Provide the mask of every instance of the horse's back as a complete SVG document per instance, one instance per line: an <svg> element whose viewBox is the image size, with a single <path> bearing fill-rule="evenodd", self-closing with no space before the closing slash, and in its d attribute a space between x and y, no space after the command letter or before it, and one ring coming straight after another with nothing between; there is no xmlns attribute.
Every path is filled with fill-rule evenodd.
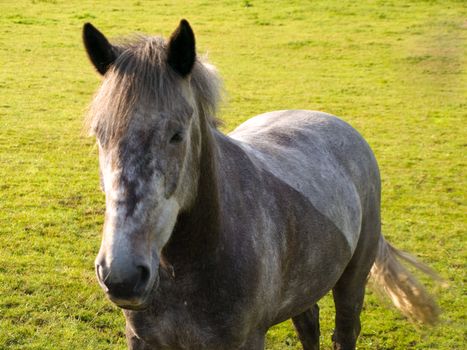
<svg viewBox="0 0 467 350"><path fill-rule="evenodd" d="M358 241L362 219L362 207L369 191L379 191L379 173L373 153L366 142L355 129L348 124L334 116L320 112L296 110L270 112L251 118L228 135L235 139L243 147L258 166L268 171L305 196L316 209L333 221L345 236L353 253Z"/></svg>

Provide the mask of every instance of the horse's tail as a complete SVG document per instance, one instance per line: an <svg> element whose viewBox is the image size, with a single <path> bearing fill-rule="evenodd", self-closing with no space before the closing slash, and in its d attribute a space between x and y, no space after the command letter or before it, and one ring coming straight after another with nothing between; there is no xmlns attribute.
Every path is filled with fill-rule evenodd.
<svg viewBox="0 0 467 350"><path fill-rule="evenodd" d="M377 288L385 292L390 298L395 306L407 317L411 320L429 324L435 324L438 319L440 311L435 301L416 278L404 267L398 259L403 260L428 275L435 280L442 281L438 274L426 265L418 261L408 253L398 250L392 246L385 240L383 236L380 236L377 255L373 266L370 273L370 278L374 281Z"/></svg>

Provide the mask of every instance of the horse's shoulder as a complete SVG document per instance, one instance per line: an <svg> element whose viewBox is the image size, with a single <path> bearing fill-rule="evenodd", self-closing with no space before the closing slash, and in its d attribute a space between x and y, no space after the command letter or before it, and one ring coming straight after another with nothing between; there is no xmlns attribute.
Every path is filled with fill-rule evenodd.
<svg viewBox="0 0 467 350"><path fill-rule="evenodd" d="M318 210L334 222L347 238L352 249L356 247L361 223L361 186L353 168L361 169L372 168L371 151L361 136L350 125L336 117L322 112L296 110L271 112L257 116L241 125L230 135L251 158L256 165L264 169L305 196Z"/></svg>

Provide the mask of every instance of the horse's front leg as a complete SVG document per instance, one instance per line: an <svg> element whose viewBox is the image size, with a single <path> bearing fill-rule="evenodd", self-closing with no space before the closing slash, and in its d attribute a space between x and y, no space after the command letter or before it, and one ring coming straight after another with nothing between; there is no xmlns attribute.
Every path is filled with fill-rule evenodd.
<svg viewBox="0 0 467 350"><path fill-rule="evenodd" d="M126 328L126 336L128 348L130 350L154 350L154 347L150 347L147 343L137 337L131 329L127 323Z"/></svg>
<svg viewBox="0 0 467 350"><path fill-rule="evenodd" d="M316 303L312 308L292 318L293 323L295 327L304 350L319 350L319 338L320 334L319 321L319 308Z"/></svg>

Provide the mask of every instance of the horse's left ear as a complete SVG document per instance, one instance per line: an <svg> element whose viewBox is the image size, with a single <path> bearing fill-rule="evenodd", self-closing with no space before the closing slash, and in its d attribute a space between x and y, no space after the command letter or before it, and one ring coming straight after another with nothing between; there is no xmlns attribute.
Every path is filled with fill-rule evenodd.
<svg viewBox="0 0 467 350"><path fill-rule="evenodd" d="M182 19L178 27L174 32L169 39L167 61L170 66L179 74L183 77L187 76L191 71L196 60L195 36L192 29L188 22L184 19Z"/></svg>

